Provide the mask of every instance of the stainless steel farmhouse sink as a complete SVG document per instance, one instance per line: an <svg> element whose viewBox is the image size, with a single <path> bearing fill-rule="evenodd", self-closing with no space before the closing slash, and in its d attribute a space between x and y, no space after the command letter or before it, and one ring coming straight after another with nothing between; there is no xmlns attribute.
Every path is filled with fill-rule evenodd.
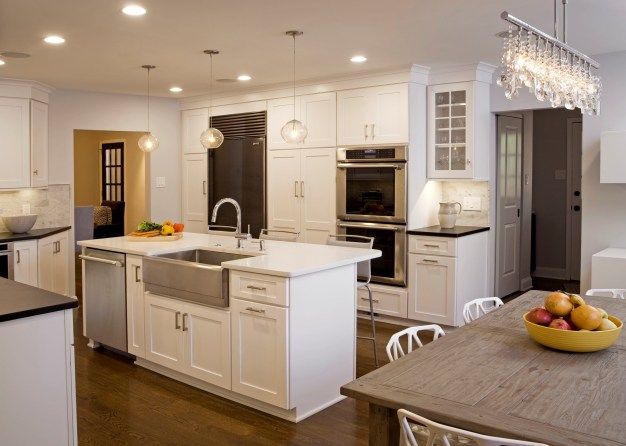
<svg viewBox="0 0 626 446"><path fill-rule="evenodd" d="M221 267L222 262L246 258L251 256L247 255L196 249L145 257L143 261L143 280L146 292L148 291L202 304L221 307L228 307L228 271Z"/></svg>

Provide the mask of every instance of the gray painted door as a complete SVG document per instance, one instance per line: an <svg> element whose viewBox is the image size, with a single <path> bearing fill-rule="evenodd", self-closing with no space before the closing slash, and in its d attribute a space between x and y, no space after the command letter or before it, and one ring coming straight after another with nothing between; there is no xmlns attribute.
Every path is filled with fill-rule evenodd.
<svg viewBox="0 0 626 446"><path fill-rule="evenodd" d="M569 223L569 240L567 240L569 247L568 251L569 275L569 280L580 280L581 248L581 223L582 205L581 188L582 134L582 121L569 119L567 128L568 134L567 142L568 146L568 193L570 197L569 201L570 207L568 211Z"/></svg>

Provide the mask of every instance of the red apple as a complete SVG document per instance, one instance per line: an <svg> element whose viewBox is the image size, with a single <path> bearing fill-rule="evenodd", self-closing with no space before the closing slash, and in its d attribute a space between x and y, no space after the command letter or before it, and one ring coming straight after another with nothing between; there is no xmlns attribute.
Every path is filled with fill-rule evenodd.
<svg viewBox="0 0 626 446"><path fill-rule="evenodd" d="M528 321L538 325L547 326L551 323L554 318L550 312L540 306L529 311L526 317Z"/></svg>
<svg viewBox="0 0 626 446"><path fill-rule="evenodd" d="M563 330L570 330L572 329L569 323L562 318L555 318L549 325L550 329L551 328Z"/></svg>

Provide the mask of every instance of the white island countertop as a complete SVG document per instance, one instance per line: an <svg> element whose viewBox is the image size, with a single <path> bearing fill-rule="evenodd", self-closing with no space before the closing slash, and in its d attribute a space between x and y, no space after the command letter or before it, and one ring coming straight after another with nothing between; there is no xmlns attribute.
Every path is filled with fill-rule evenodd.
<svg viewBox="0 0 626 446"><path fill-rule="evenodd" d="M265 251L260 252L258 240L245 240L243 249L236 249L236 239L231 236L185 233L178 241L152 242L135 241L125 237L120 237L78 241L79 246L142 256L149 256L193 249L201 249L250 255L251 257L221 263L227 269L286 277L300 276L380 257L382 253L378 250L347 247L266 240Z"/></svg>

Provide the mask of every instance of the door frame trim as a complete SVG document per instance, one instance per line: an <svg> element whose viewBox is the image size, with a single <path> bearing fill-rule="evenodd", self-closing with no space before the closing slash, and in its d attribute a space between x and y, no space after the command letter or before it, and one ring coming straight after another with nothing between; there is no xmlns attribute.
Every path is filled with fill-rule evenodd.
<svg viewBox="0 0 626 446"><path fill-rule="evenodd" d="M567 194L565 206L566 206L566 253L565 276L566 280L571 280L571 260L572 252L571 247L572 239L572 226L571 222L573 214L572 207L572 193L573 181L572 177L573 165L573 159L572 154L573 150L571 134L573 129L573 124L578 123L583 124L582 116L580 117L568 117L566 125L566 163L567 181L566 188Z"/></svg>

